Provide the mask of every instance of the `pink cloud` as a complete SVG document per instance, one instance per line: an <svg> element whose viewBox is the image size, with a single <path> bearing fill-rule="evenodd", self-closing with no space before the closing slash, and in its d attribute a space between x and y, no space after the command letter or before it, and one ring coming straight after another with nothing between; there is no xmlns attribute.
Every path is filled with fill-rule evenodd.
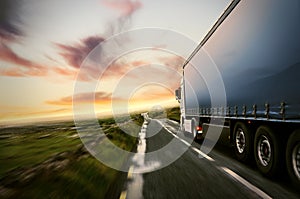
<svg viewBox="0 0 300 199"><path fill-rule="evenodd" d="M83 39L78 43L69 45L56 43L55 45L57 46L60 52L59 53L69 65L77 69L79 68L82 62L93 49L99 44L105 40L103 37L97 36L91 36L84 39Z"/></svg>
<svg viewBox="0 0 300 199"><path fill-rule="evenodd" d="M0 59L5 61L19 65L21 65L25 67L38 67L35 63L31 62L31 61L21 57L11 50L8 46L3 43L0 43L0 49L1 53L0 55Z"/></svg>
<svg viewBox="0 0 300 199"><path fill-rule="evenodd" d="M65 60L72 68L55 66L49 66L34 62L19 55L10 48L8 44L16 41L4 40L0 42L0 60L5 62L10 63L18 65L14 67L9 67L0 71L0 75L7 76L17 77L32 76L45 76L51 74L50 72L54 72L56 74L69 77L73 79L77 73L81 63L91 50L95 48L100 42L104 41L104 38L96 36L92 36L81 40L78 44L72 45L56 44L60 51L60 54ZM81 80L86 81L90 80L91 78L84 77L86 78L81 78ZM94 75L94 70L89 73Z"/></svg>
<svg viewBox="0 0 300 199"><path fill-rule="evenodd" d="M17 67L9 68L0 72L1 75L8 76L15 76L13 77L22 76L43 76L47 75L48 69L45 67L41 65L24 58L15 53L12 49L2 42L0 42L0 60L17 65L19 66Z"/></svg>
<svg viewBox="0 0 300 199"><path fill-rule="evenodd" d="M163 65L170 67L175 70L178 71L180 71L182 68L183 64L185 60L184 58L176 55L172 56L163 57L159 58L159 61L163 63Z"/></svg>
<svg viewBox="0 0 300 199"><path fill-rule="evenodd" d="M12 67L8 67L0 71L0 75L4 76L17 77L36 76L34 77L41 76L45 76L49 75L51 71L58 75L67 76L73 79L77 73L77 71L73 69L68 68L64 68L56 66L48 66L40 64L24 58L20 56L16 53L3 42L0 42L0 60L9 63L15 64L17 66Z"/></svg>
<svg viewBox="0 0 300 199"><path fill-rule="evenodd" d="M24 34L20 27L23 24L20 19L19 14L19 7L23 4L15 0L4 0L1 4L1 10L4 11L1 15L0 24L0 60L5 62L14 64L16 66L3 69L0 71L0 75L17 77L30 76L44 76L48 74L48 69L44 66L35 62L25 58L19 55L10 48L10 44L15 43L21 43Z"/></svg>
<svg viewBox="0 0 300 199"><path fill-rule="evenodd" d="M125 0L102 0L101 2L107 7L115 10L120 12L121 14L121 16L129 16L142 6L142 4L140 1L136 0L137 1Z"/></svg>

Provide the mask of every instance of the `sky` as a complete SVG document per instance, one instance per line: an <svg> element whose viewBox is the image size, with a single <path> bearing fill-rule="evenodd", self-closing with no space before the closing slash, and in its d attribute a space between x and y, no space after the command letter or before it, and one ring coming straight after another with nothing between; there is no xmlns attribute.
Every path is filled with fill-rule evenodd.
<svg viewBox="0 0 300 199"><path fill-rule="evenodd" d="M94 104L94 111L99 117L125 109L130 111L141 110L148 110L158 105L165 107L178 105L174 95L174 90L179 86L181 74L181 66L184 60L205 35L230 2L229 0L93 0L86 1L73 0L3 0L0 4L0 97L0 123L17 123L46 119L50 120L56 117L71 117L74 113L73 106L73 99L80 104ZM106 63L107 59L112 62Z"/></svg>

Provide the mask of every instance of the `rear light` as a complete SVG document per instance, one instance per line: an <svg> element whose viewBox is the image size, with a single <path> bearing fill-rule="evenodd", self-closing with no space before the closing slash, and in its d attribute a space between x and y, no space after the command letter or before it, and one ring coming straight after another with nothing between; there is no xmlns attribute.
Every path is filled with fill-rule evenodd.
<svg viewBox="0 0 300 199"><path fill-rule="evenodd" d="M198 131L202 131L202 127L201 126L197 126L196 129Z"/></svg>

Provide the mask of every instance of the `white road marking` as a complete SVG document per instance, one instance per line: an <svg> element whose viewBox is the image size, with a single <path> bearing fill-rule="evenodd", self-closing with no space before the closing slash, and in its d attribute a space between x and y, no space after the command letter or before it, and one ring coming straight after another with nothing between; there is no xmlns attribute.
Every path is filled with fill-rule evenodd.
<svg viewBox="0 0 300 199"><path fill-rule="evenodd" d="M164 129L176 138L180 140L182 142L189 147L192 145L185 140L174 134L173 132L166 128L166 127L164 124L163 125L161 121L157 120L161 125ZM214 161L215 160L211 158L211 157L204 153L200 150L194 147L191 147L192 150L196 152L201 156L205 158L210 161Z"/></svg>
<svg viewBox="0 0 300 199"><path fill-rule="evenodd" d="M168 121L173 123L174 124L178 124L178 122L172 120L168 120Z"/></svg>
<svg viewBox="0 0 300 199"><path fill-rule="evenodd" d="M132 159L132 160L134 164L130 166L128 172L127 177L128 183L126 189L127 190L122 191L121 195L120 195L119 199L134 198L143 198L142 192L143 184L143 177L141 173L137 172L138 171L143 171L143 169L147 169L145 165L145 161L146 143L146 133L147 125L145 121L144 122L140 131L139 136L139 143L137 147L137 152L135 155Z"/></svg>
<svg viewBox="0 0 300 199"><path fill-rule="evenodd" d="M130 166L127 177L127 179L132 179L133 175L134 166L132 166L134 165Z"/></svg>
<svg viewBox="0 0 300 199"><path fill-rule="evenodd" d="M207 159L208 160L213 162L215 160L209 156L208 155L204 153L200 150L194 147L191 147L192 149L193 150L199 154L201 156Z"/></svg>
<svg viewBox="0 0 300 199"><path fill-rule="evenodd" d="M219 169L223 171L229 175L242 184L262 198L266 199L270 199L273 197L271 197L261 190L237 174L231 170L225 167L220 167Z"/></svg>
<svg viewBox="0 0 300 199"><path fill-rule="evenodd" d="M232 177L239 182L245 186L250 190L255 193L262 198L266 199L270 199L273 197L271 197L267 194L257 187L253 185L249 182L231 170L225 167L216 167L219 169L224 172L228 175ZM185 145L190 146L192 145L186 141L173 133L173 132L166 128L166 127L161 121L157 120L165 130L171 134L176 138L183 142ZM194 147L191 147L192 151L193 150L203 157L210 161L215 161L211 157L204 153L200 150Z"/></svg>
<svg viewBox="0 0 300 199"><path fill-rule="evenodd" d="M127 195L127 191L122 191L121 195L120 195L119 199L126 199Z"/></svg>

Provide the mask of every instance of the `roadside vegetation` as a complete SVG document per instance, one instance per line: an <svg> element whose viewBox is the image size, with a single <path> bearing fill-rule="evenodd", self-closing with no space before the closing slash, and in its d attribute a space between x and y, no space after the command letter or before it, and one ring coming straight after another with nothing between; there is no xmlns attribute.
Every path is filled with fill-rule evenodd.
<svg viewBox="0 0 300 199"><path fill-rule="evenodd" d="M0 129L0 198L100 198L104 198L110 188L116 181L120 172L105 166L87 152L80 139L77 133L76 128L73 122L62 122L58 123L53 123L23 126L21 127L6 127ZM125 134L112 118L98 120L107 137L116 145L121 148L128 151L134 151L138 141L136 137ZM132 123L124 122L124 128L130 129L132 124L141 126L143 119L139 113L131 116Z"/></svg>
<svg viewBox="0 0 300 199"><path fill-rule="evenodd" d="M149 117L153 119L162 119L166 118L179 122L180 120L180 109L179 107L175 107L163 109L159 107L156 109L154 109L149 112L148 113Z"/></svg>
<svg viewBox="0 0 300 199"><path fill-rule="evenodd" d="M174 108L170 108L166 110L167 114L167 118L175 121L180 122L180 108L178 107L172 107Z"/></svg>

